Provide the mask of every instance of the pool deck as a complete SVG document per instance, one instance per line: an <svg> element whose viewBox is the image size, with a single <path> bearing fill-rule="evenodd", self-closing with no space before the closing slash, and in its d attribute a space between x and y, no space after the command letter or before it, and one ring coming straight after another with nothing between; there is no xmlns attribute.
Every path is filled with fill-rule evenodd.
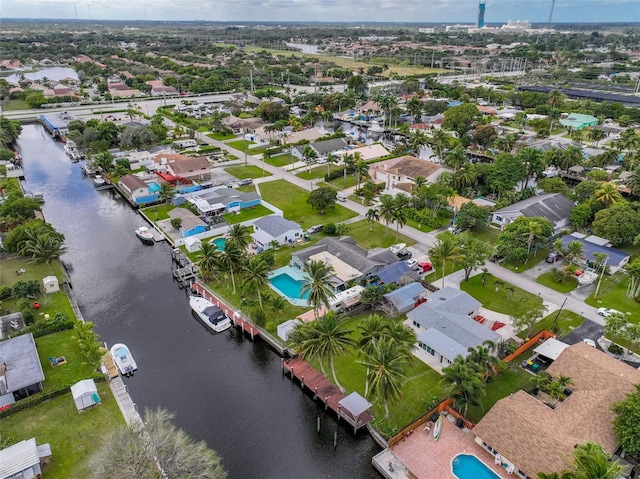
<svg viewBox="0 0 640 479"><path fill-rule="evenodd" d="M460 454L473 454L502 479L512 479L517 476L513 474L509 475L501 465L494 464L494 459L492 455L481 447L475 442L473 432L463 432L451 422L445 418L440 439L434 443L432 431L417 430L394 446L391 450L392 455L407 468L417 479L459 479L452 472L451 464L454 457Z"/></svg>

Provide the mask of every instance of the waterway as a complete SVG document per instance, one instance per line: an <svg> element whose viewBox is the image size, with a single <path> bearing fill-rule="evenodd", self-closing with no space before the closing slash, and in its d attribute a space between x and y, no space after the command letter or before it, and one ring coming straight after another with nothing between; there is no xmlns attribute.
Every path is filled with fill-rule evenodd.
<svg viewBox="0 0 640 479"><path fill-rule="evenodd" d="M3 78L10 83L18 84L22 75L27 79L32 80L42 80L46 78L50 80L59 81L67 78L71 78L78 80L77 72L72 68L66 67L48 67L46 68L42 68L36 71L22 74L13 74Z"/></svg>
<svg viewBox="0 0 640 479"><path fill-rule="evenodd" d="M281 373L280 358L262 342L253 343L233 328L221 334L210 334L190 312L187 295L172 281L168 245L143 246L134 236L134 229L144 222L113 190L97 191L90 180L82 175L79 165L70 163L60 143L56 143L38 126L25 126L18 142L29 187L45 195L45 218L65 235L68 251L62 259L71 267L70 280L84 318L96 323L101 339L109 344L124 342L131 349L139 367L135 377L124 379L139 410L161 406L176 413L176 423L197 440L204 440L221 455L230 478L380 478L369 462L379 449L366 433L354 435L347 425L340 424ZM321 419L321 433L316 433L317 417ZM334 432L338 443L334 449Z"/></svg>

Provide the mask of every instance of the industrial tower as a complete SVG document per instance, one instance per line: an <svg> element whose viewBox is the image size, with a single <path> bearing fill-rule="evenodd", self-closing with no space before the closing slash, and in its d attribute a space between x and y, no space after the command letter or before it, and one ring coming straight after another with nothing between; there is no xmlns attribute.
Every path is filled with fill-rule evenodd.
<svg viewBox="0 0 640 479"><path fill-rule="evenodd" d="M484 19L486 7L486 0L479 0L478 13L476 25L477 28L482 28L484 25Z"/></svg>

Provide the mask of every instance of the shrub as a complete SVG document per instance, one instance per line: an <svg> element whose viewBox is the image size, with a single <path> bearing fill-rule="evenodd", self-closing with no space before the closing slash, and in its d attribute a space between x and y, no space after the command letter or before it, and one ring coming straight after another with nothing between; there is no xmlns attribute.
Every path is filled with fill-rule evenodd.
<svg viewBox="0 0 640 479"><path fill-rule="evenodd" d="M4 286L0 288L0 301L5 300L11 297L12 295L12 288L8 286Z"/></svg>
<svg viewBox="0 0 640 479"><path fill-rule="evenodd" d="M39 321L34 324L23 329L18 332L17 335L32 333L34 337L38 337L53 333L71 329L75 326L76 320L67 318L64 314L59 313L49 320L43 320Z"/></svg>
<svg viewBox="0 0 640 479"><path fill-rule="evenodd" d="M12 291L14 297L19 298L25 298L31 296L38 296L40 293L40 287L38 281L34 280L30 280L28 281L19 281L14 284Z"/></svg>
<svg viewBox="0 0 640 479"><path fill-rule="evenodd" d="M611 353L617 355L622 355L624 352L623 348L618 345L614 343L613 343L609 346L608 351Z"/></svg>
<svg viewBox="0 0 640 479"><path fill-rule="evenodd" d="M25 325L32 325L35 321L35 316L33 312L33 307L31 301L27 299L24 299L19 302L19 309L22 314Z"/></svg>
<svg viewBox="0 0 640 479"><path fill-rule="evenodd" d="M329 223L323 226L323 232L327 234L328 235L335 235L336 233L336 228L337 228L335 223Z"/></svg>

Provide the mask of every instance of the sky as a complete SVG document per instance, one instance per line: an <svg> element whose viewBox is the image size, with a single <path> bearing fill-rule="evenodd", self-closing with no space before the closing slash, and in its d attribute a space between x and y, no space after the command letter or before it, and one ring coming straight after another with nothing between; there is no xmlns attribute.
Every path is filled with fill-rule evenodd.
<svg viewBox="0 0 640 479"><path fill-rule="evenodd" d="M134 0L0 0L0 18L104 19L109 20L179 20L288 22L292 21L397 22L425 22L470 23L475 21L478 0ZM553 22L619 22L640 21L640 0L556 0L553 16ZM509 20L525 20L544 23L548 19L552 0L486 0L485 23L504 23Z"/></svg>

